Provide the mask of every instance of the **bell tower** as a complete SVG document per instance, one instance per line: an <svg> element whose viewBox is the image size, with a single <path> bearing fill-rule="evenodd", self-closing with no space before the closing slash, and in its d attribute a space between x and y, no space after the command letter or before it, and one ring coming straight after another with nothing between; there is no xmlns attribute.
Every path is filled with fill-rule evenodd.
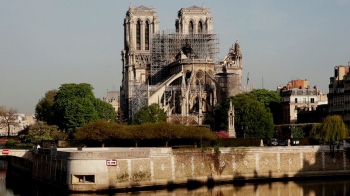
<svg viewBox="0 0 350 196"><path fill-rule="evenodd" d="M205 34L212 33L213 29L213 21L211 15L210 9L206 8L205 8L203 4L201 7L196 6L192 6L187 8L182 8L182 9L178 11L178 20L177 18L175 22L176 32L177 32L181 34Z"/></svg>
<svg viewBox="0 0 350 196"><path fill-rule="evenodd" d="M147 83L151 61L151 46L152 36L159 31L159 20L155 8L143 6L134 7L130 4L128 11L126 12L126 16L124 20L124 48L121 53L123 66L123 74L122 85L120 89L120 96L121 108L125 116L130 116L129 112L133 110L130 105L133 94L133 86Z"/></svg>

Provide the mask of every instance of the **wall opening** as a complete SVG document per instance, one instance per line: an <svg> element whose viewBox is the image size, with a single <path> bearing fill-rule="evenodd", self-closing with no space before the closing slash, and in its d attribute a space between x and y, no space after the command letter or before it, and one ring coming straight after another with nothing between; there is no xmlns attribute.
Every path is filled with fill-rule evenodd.
<svg viewBox="0 0 350 196"><path fill-rule="evenodd" d="M72 184L81 183L95 183L95 175L72 175Z"/></svg>

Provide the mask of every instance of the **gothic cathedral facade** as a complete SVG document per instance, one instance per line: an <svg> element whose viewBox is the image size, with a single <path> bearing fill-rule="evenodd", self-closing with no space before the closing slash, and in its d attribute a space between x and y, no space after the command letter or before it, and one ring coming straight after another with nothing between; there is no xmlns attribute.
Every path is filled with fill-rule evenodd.
<svg viewBox="0 0 350 196"><path fill-rule="evenodd" d="M218 61L219 49L218 35L214 34L213 19L209 8L193 6L179 10L175 24L175 29L160 31L159 26L160 22L156 12L155 8L142 6L134 7L130 5L124 20L124 48L121 53L123 66L123 76L120 91L120 106L126 117L131 121L134 115L141 107L155 103L159 104L166 113L170 122L197 125L212 124L215 105L226 101L230 97L242 92L242 53L238 41L230 48L229 52L222 61Z"/></svg>

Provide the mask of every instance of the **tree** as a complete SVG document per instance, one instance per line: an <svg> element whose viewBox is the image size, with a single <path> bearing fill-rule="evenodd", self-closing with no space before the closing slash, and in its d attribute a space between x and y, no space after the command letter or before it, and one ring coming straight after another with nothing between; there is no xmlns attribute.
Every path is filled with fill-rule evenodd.
<svg viewBox="0 0 350 196"><path fill-rule="evenodd" d="M236 132L241 136L247 137L264 138L272 137L274 128L273 119L272 115L269 110L269 109L264 107L264 106L261 102L254 100L248 100L239 110L235 110L236 121L235 126L236 124Z"/></svg>
<svg viewBox="0 0 350 196"><path fill-rule="evenodd" d="M165 113L163 109L161 109L159 105L155 103L148 106L145 106L143 107L135 114L134 119L132 124L155 123L158 122L166 122L167 119L167 115Z"/></svg>
<svg viewBox="0 0 350 196"><path fill-rule="evenodd" d="M214 130L227 130L228 128L228 116L229 102L224 102L219 104L219 103L215 105L214 110L214 126L213 124Z"/></svg>
<svg viewBox="0 0 350 196"><path fill-rule="evenodd" d="M267 108L271 106L271 103L279 103L281 102L281 98L277 91L273 91L265 89L254 89L248 93L248 95L255 99L264 104L265 107Z"/></svg>
<svg viewBox="0 0 350 196"><path fill-rule="evenodd" d="M35 116L38 121L48 122L46 123L51 124L55 123L54 122L54 119L53 106L55 102L54 103L54 98L56 95L58 91L59 90L53 89L55 90L50 90L45 93L45 96L40 99L35 108Z"/></svg>
<svg viewBox="0 0 350 196"><path fill-rule="evenodd" d="M274 124L280 124L282 121L282 114L281 116L282 111L281 98L278 92L279 91L275 91L264 89L254 89L247 94L250 96L251 96L260 102L264 104L265 108L269 108L271 113L272 113L273 117Z"/></svg>
<svg viewBox="0 0 350 196"><path fill-rule="evenodd" d="M99 121L87 123L82 127L78 129L74 135L76 140L95 141L101 141L103 147L105 142L110 140L117 139L124 139L129 138L130 133L126 132L124 129L123 125L118 124L114 122L110 122L105 120L99 120Z"/></svg>
<svg viewBox="0 0 350 196"><path fill-rule="evenodd" d="M323 123L313 127L312 132L311 130L311 135L317 139L325 142L329 142L331 149L334 144L335 141L340 141L346 139L348 135L348 131L340 115L331 115L329 116L328 116L324 119Z"/></svg>
<svg viewBox="0 0 350 196"><path fill-rule="evenodd" d="M14 127L18 127L19 125L19 121L17 117L18 115L17 109L12 108L6 109L6 107L4 106L0 106L0 128L5 127L7 127L8 135L9 136L10 136L11 130L11 126Z"/></svg>
<svg viewBox="0 0 350 196"><path fill-rule="evenodd" d="M90 122L90 120L95 120L99 119L94 117L97 116L97 112L96 112L93 104L96 99L95 98L93 92L93 87L89 84L83 83L77 84L71 83L69 84L62 84L54 98L53 112L55 117L55 124L59 126L59 128L68 130L69 128L72 132L76 127L69 127L73 124L72 121L78 121L83 123ZM80 115L83 113L88 111L94 113L90 115ZM71 111L78 110L81 112L76 115ZM74 120L74 118L79 118L78 120ZM82 124L77 125L82 127ZM80 100L85 99L82 101Z"/></svg>
<svg viewBox="0 0 350 196"><path fill-rule="evenodd" d="M64 117L65 119L64 123L65 121L64 127L68 128L68 131L70 134L74 133L76 128L84 126L84 124L91 122L97 121L98 119L98 114L94 107L92 102L87 98L81 98L79 99L75 99L69 102L65 109Z"/></svg>
<svg viewBox="0 0 350 196"><path fill-rule="evenodd" d="M292 126L290 127L291 135L292 136L294 137L292 138L301 138L305 137L305 133L302 127L300 126Z"/></svg>
<svg viewBox="0 0 350 196"><path fill-rule="evenodd" d="M95 121L99 119L114 120L116 115L113 106L108 103L96 98L93 93L93 87L89 84L84 83L76 84L73 83L69 84L62 84L59 90L51 90L47 92L43 98L39 100L38 104L36 106L36 118L40 121L45 122L50 125L57 125L59 128L68 132L72 135L78 127L82 127L86 123Z"/></svg>
<svg viewBox="0 0 350 196"><path fill-rule="evenodd" d="M116 113L112 105L106 102L96 98L95 103L94 101L94 106L97 112L99 120L100 119L101 119L109 121L114 121L115 118L116 120Z"/></svg>
<svg viewBox="0 0 350 196"><path fill-rule="evenodd" d="M138 143L143 140L146 139L148 139L155 138L153 134L155 134L151 131L154 130L150 125L150 123L146 123L138 125L133 125L127 126L125 127L127 132L130 133L130 137L129 138L133 140L135 143L135 147L138 147Z"/></svg>
<svg viewBox="0 0 350 196"><path fill-rule="evenodd" d="M28 143L37 144L41 142L43 140L63 140L68 138L68 134L63 132L58 131L58 127L54 125L49 125L43 122L36 122L35 124L31 125L30 125L23 130L19 132L19 137L23 142Z"/></svg>

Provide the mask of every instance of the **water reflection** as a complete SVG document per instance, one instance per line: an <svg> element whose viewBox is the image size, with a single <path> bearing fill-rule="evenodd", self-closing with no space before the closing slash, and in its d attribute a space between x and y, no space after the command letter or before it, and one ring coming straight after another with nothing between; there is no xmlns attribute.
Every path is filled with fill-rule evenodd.
<svg viewBox="0 0 350 196"><path fill-rule="evenodd" d="M205 187L201 187L194 189L192 187L153 191L148 191L129 193L67 193L37 182L31 180L18 173L14 172L10 169L6 170L2 169L0 172L0 196L26 196L30 195L37 196L125 196L135 195L144 196L220 196L224 196L228 195L232 196L247 196L251 195L256 196L275 196L273 195L280 196L290 195L297 196L318 196L341 195L350 195L350 181L346 177L342 178L326 179L317 180L313 179L285 182L271 182L263 183L261 182L257 183L231 184L219 185L211 188ZM0 160L0 169L2 164Z"/></svg>

